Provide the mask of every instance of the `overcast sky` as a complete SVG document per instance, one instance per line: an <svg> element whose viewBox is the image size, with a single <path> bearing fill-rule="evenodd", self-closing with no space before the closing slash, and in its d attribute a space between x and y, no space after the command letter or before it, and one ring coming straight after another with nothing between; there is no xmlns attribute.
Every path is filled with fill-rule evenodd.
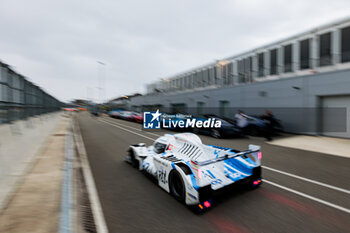
<svg viewBox="0 0 350 233"><path fill-rule="evenodd" d="M277 0L157 0L94 0L63 0L57 1L49 0L2 0L0 4L0 60L14 67L14 69L62 101L67 101L78 98L87 98L94 99L101 98L98 94L98 81L99 73L106 73L104 100L137 92L144 92L146 84L182 71L254 48L350 15L350 0L295 0L291 1ZM105 62L106 66L99 65L97 61Z"/></svg>

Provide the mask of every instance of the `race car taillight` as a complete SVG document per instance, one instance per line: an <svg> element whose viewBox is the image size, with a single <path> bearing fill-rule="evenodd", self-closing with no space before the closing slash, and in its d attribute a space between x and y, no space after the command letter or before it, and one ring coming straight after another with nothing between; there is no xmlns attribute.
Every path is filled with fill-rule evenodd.
<svg viewBox="0 0 350 233"><path fill-rule="evenodd" d="M262 180L260 179L255 180L253 182L253 186L256 186L262 183Z"/></svg>
<svg viewBox="0 0 350 233"><path fill-rule="evenodd" d="M200 211L205 211L205 210L210 208L212 205L211 200L207 200L203 202L199 204L198 203L198 207Z"/></svg>
<svg viewBox="0 0 350 233"><path fill-rule="evenodd" d="M258 159L260 159L261 161L262 157L262 152L260 150L258 153Z"/></svg>
<svg viewBox="0 0 350 233"><path fill-rule="evenodd" d="M202 204L207 208L209 208L211 205L212 204L208 201L206 201Z"/></svg>

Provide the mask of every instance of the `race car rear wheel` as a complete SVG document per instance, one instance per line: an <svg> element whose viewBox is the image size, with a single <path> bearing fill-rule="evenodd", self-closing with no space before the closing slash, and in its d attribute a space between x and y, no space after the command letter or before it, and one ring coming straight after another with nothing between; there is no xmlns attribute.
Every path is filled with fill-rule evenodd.
<svg viewBox="0 0 350 233"><path fill-rule="evenodd" d="M185 199L185 185L180 173L175 170L171 172L169 176L169 186L171 194L175 197L176 200L183 202Z"/></svg>

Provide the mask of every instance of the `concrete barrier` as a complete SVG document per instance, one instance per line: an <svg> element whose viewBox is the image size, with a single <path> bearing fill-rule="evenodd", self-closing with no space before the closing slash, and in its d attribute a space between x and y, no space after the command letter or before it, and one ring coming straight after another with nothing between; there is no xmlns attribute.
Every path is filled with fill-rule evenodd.
<svg viewBox="0 0 350 233"><path fill-rule="evenodd" d="M22 177L32 166L31 166L35 161L36 156L41 150L45 149L46 140L48 140L48 136L54 133L58 124L64 115L62 112L55 112L18 121L8 124L0 125L0 211L5 207L11 195L15 190Z"/></svg>

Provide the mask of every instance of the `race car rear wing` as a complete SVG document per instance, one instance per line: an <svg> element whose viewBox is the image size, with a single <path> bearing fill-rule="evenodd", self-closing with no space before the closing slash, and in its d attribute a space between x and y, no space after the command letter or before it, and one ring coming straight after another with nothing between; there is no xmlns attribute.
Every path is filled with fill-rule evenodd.
<svg viewBox="0 0 350 233"><path fill-rule="evenodd" d="M222 161L233 158L245 155L250 154L254 157L255 163L260 166L261 164L261 159L262 155L260 150L260 146L250 144L248 148L250 148L248 150L235 153L234 152L230 152L227 154L223 156L220 156L214 159L199 162L195 161L191 161L192 164L195 165L200 166L204 166L208 165Z"/></svg>
<svg viewBox="0 0 350 233"><path fill-rule="evenodd" d="M203 166L205 166L216 163L221 162L225 160L230 159L237 157L246 155L251 154L255 163L260 167L261 163L262 154L260 150L260 146L254 145L249 145L248 150L239 152L234 152L230 151L228 152L224 155L219 156L216 158L204 161L199 162L191 160L190 166L196 180L198 186L202 187L203 186L208 185L208 181L204 179L201 179L202 177ZM222 164L222 165L224 169L224 165Z"/></svg>

